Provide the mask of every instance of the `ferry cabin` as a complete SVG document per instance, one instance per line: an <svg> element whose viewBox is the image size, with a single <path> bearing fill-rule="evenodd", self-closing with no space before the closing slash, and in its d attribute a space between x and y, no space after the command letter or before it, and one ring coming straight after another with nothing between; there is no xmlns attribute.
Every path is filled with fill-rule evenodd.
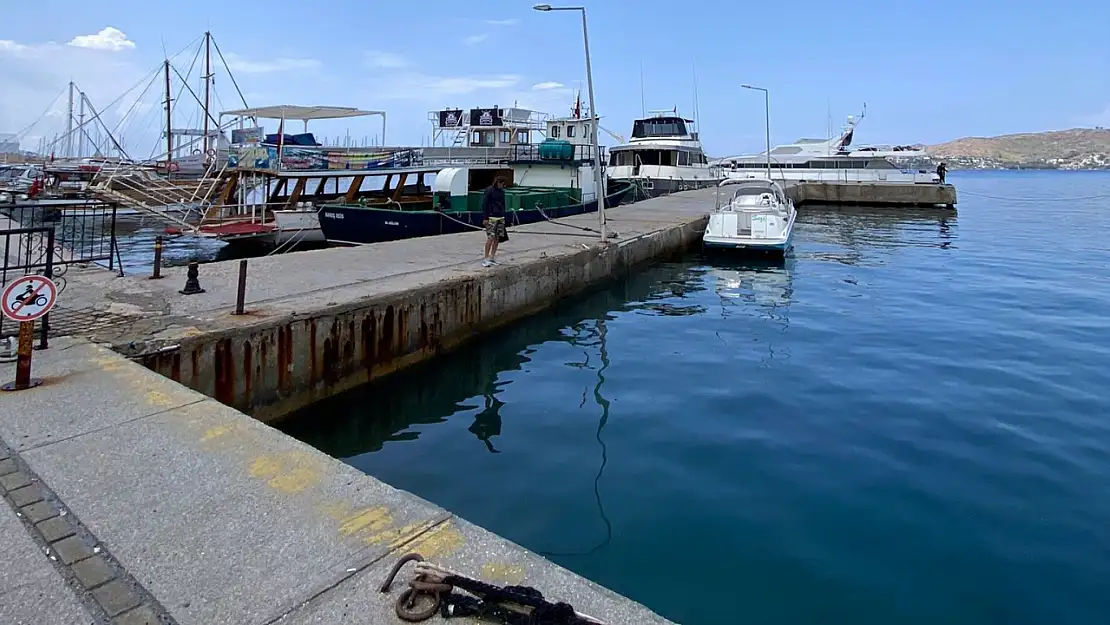
<svg viewBox="0 0 1110 625"><path fill-rule="evenodd" d="M438 195L459 196L488 187L497 176L505 177L512 186L572 189L581 194L581 201L588 202L595 200L593 169L593 135L596 131L596 119L579 115L557 118L535 111L519 108L495 108L447 109L428 113L433 129L433 145L422 149L424 165L439 164L444 166L433 185Z"/></svg>

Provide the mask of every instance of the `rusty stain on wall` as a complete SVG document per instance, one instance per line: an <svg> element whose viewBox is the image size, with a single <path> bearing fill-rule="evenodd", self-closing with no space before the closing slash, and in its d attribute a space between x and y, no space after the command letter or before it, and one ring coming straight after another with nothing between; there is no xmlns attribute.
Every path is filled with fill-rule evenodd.
<svg viewBox="0 0 1110 625"><path fill-rule="evenodd" d="M700 221L601 250L596 248L553 258L547 258L483 275L443 281L325 309L284 316L271 315L215 336L195 335L183 340L177 351L138 357L145 366L262 420L271 422L311 403L451 349L485 331L547 307L556 300L627 273L632 267L681 251L700 238ZM193 366L183 371L182 357Z"/></svg>

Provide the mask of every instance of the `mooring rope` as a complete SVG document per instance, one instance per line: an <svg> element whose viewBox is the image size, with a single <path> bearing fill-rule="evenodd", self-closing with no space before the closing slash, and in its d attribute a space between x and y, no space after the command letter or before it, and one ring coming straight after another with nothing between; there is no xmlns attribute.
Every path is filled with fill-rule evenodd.
<svg viewBox="0 0 1110 625"><path fill-rule="evenodd" d="M547 601L539 590L528 586L509 586L501 587L474 579L426 561L418 553L409 553L397 562L379 589L380 593L388 593L393 580L406 562L416 562L415 576L397 599L395 610L398 617L409 622L425 621L438 613L444 618L463 617L493 618L509 625L606 625L603 621L575 610L569 603ZM427 607L417 607L417 603L423 597L431 600ZM456 593L454 589L460 589L470 594Z"/></svg>

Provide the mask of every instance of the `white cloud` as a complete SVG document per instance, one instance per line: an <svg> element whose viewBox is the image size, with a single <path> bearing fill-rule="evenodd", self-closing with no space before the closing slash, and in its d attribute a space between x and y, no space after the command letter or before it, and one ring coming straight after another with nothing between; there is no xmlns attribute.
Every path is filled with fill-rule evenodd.
<svg viewBox="0 0 1110 625"><path fill-rule="evenodd" d="M80 35L73 38L68 45L80 48L118 52L133 49L137 46L133 41L129 40L123 32L109 25L94 35Z"/></svg>
<svg viewBox="0 0 1110 625"><path fill-rule="evenodd" d="M488 38L488 34L477 34L466 37L463 41L467 45L474 45L481 42L486 40Z"/></svg>
<svg viewBox="0 0 1110 625"><path fill-rule="evenodd" d="M10 40L0 40L0 52L20 53L26 50L26 46Z"/></svg>
<svg viewBox="0 0 1110 625"><path fill-rule="evenodd" d="M540 91L556 89L559 89L565 86L561 83L553 81L545 81L533 85L531 90Z"/></svg>
<svg viewBox="0 0 1110 625"><path fill-rule="evenodd" d="M519 24L521 20L514 18L510 19L499 19L501 20L491 19L483 20L485 24L496 26L511 26Z"/></svg>
<svg viewBox="0 0 1110 625"><path fill-rule="evenodd" d="M22 144L25 149L34 149L38 145L28 137L63 135L65 130L68 83L72 79L104 116L105 123L111 128L118 122L117 104L112 104L124 91L138 84L139 88L123 98L129 104L136 99L145 82L139 84L144 76L151 76L154 68L142 68L134 62L131 55L122 53L135 46L115 29L107 28L97 34L73 37L70 45L53 42L22 42L0 40L0 93L0 130L14 132L27 131ZM138 141L143 131L123 129L124 133L131 132ZM75 114L80 108L80 98L75 98ZM143 151L149 149L144 140Z"/></svg>
<svg viewBox="0 0 1110 625"><path fill-rule="evenodd" d="M317 60L309 58L293 58L281 57L268 60L250 60L229 52L226 57L228 67L233 73L254 74L259 74L279 72L287 72L319 68L322 64Z"/></svg>
<svg viewBox="0 0 1110 625"><path fill-rule="evenodd" d="M405 67L409 65L408 60L403 56L399 54L390 52L375 50L369 50L365 52L365 61L368 66L376 68L387 69L396 69Z"/></svg>

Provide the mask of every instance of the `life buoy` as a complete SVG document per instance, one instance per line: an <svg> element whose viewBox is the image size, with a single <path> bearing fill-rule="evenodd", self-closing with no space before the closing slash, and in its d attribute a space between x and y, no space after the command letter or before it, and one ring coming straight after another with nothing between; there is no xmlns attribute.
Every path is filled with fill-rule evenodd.
<svg viewBox="0 0 1110 625"><path fill-rule="evenodd" d="M214 157L218 154L217 153L216 149L212 148L209 148L206 154L210 157Z"/></svg>
<svg viewBox="0 0 1110 625"><path fill-rule="evenodd" d="M179 171L179 165L175 162L170 162L167 167L168 172L175 172Z"/></svg>
<svg viewBox="0 0 1110 625"><path fill-rule="evenodd" d="M194 149L192 152L192 155L198 155L202 153L202 150L198 149Z"/></svg>

